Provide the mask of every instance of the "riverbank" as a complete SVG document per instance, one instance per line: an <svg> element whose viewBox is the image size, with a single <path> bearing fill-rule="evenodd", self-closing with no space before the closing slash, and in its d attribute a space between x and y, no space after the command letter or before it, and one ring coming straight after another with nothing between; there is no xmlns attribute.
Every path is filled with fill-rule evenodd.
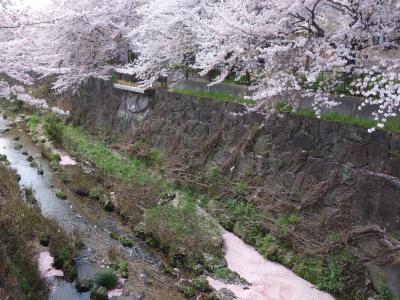
<svg viewBox="0 0 400 300"><path fill-rule="evenodd" d="M227 229L233 231L247 242L256 246L258 251L270 259L280 262L296 271L299 275L320 287L339 296L348 297L361 297L364 287L364 273L357 259L349 251L337 249L329 255L313 256L293 251L287 242L278 238L287 236L298 221L296 216L287 216L276 221L279 230L271 234L272 225L268 228L263 225L265 218L258 214L255 206L245 202L249 187L246 182L231 182L222 176L217 169L208 170L194 181L174 180L170 173L164 176L160 175L167 166L168 162L152 149L145 149L144 145L136 144L134 152L126 151L120 141L110 141L106 143L80 129L46 116L34 115L28 119L28 126L34 140L42 140L47 131L51 132L53 141L58 141L60 146L82 162L88 161L92 163L96 170L93 175L96 180L84 180L75 178L66 170L60 170L63 177L72 182L89 182L86 187L81 184L75 190L88 195L100 190L103 196L112 201L112 206L127 223L136 228L137 235L143 238L147 244L159 249L167 256L169 265L163 271L177 277L174 267L199 275L207 274L230 283L240 283L240 278L229 269L222 252L222 241L219 237L218 226L210 227L213 222L210 218L200 214L196 207L202 207L212 215ZM189 297L199 293L187 279L179 288ZM141 161L137 156L143 157Z"/></svg>
<svg viewBox="0 0 400 300"><path fill-rule="evenodd" d="M1 207L0 212L0 272L2 284L0 288L0 299L47 299L48 290L45 278L42 277L37 267L37 259L41 250L40 242L47 240L50 253L54 257L60 257L60 253L69 253L64 259L62 267L66 273L70 272L69 275L73 277L74 259L75 248L73 242L67 234L55 221L42 216L39 209L34 205L29 203L21 197L21 192L18 183L20 176L8 166L7 158L3 156L4 160L0 164L0 203Z"/></svg>
<svg viewBox="0 0 400 300"><path fill-rule="evenodd" d="M26 134L27 129L24 122L25 116L9 110L7 118L5 111L3 117L8 119L13 126L0 136L0 143L1 153L7 155L11 166L16 169L21 176L20 185L29 189L35 197L36 206L40 208L39 212L50 218L71 236L77 235L80 239L76 242L79 249L75 261L77 280L68 282L55 276L46 279L51 291L48 299L55 300L73 299L86 300L90 298L90 289L98 279L96 275L106 269L110 269L111 277L123 278L116 282L117 290L111 290L114 285L109 286L108 297L116 297L120 295L129 295L138 299L145 297L162 300L166 296L172 299L183 299L176 286L176 279L162 273L163 265L158 256L152 254L140 240L135 239L129 227L123 224L120 218L103 209L102 205L98 202L78 194L70 182L65 182L61 172L57 174L58 170L67 170L83 179L87 171L90 178L90 170L83 171L80 167L71 162L71 159L65 159L65 155L56 154L50 158L45 155L43 145L50 142L43 140L32 142L32 138ZM81 282L93 282L82 289ZM119 240L114 240L114 235L119 235ZM54 263L59 265L60 261L55 259ZM107 290L101 292L107 294ZM67 277L66 271L63 276Z"/></svg>
<svg viewBox="0 0 400 300"><path fill-rule="evenodd" d="M105 94L94 97L83 96L75 103L67 98L60 101L68 109L73 108L70 117L58 120L39 111L28 120L33 142L47 149L49 139L73 156L86 175L75 175L67 168L59 168L55 163L55 170L67 185L67 192L83 195L79 200L94 200L105 209L115 211L126 225L135 229L137 236L166 257L166 264L162 271L181 283L179 288L189 297L200 293L190 278L199 276L196 281L204 282L204 275L240 285L241 279L230 270L224 258L218 223L254 247L266 258L283 264L305 279L340 299L365 299L397 292L396 277L396 240L388 237L376 224L392 211L377 209L376 219L368 221L360 215L365 205L358 207L356 201L365 203L364 195L360 189L363 183L373 181L368 187L379 189L386 182L374 183L380 175L372 170L386 170L384 154L363 156L356 153L376 153L376 139L391 139L394 150L396 136L380 132L368 136L365 129L297 116L284 115L264 121L259 114L243 112L243 107L230 103L224 104L161 92L151 99L131 94L122 96L99 84L91 94L105 90ZM126 243L124 235L109 233L117 242ZM389 200L396 187L384 189L384 198ZM357 169L366 164L372 169L368 174ZM41 152L51 160L52 153ZM394 221L384 226L397 226Z"/></svg>

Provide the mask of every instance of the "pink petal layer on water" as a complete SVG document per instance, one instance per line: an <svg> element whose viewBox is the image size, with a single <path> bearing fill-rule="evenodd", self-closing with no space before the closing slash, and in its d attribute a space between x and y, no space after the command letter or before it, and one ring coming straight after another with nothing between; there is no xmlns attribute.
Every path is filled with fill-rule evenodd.
<svg viewBox="0 0 400 300"><path fill-rule="evenodd" d="M39 271L42 277L45 278L56 276L56 277L60 277L64 276L63 272L62 270L58 270L52 267L53 261L54 263L54 258L51 256L49 252L45 251L46 252L41 252L39 255L38 266L39 264Z"/></svg>
<svg viewBox="0 0 400 300"><path fill-rule="evenodd" d="M119 279L116 286L113 290L108 291L108 296L109 298L121 296L123 295L123 285L125 281L125 279Z"/></svg>
<svg viewBox="0 0 400 300"><path fill-rule="evenodd" d="M217 290L224 288L232 291L238 299L247 300L334 300L333 296L319 290L313 285L301 278L285 267L276 263L269 261L264 258L252 247L246 244L232 233L227 232L223 234L225 255L229 269L236 272L250 283L249 286L226 284L220 281L208 277L210 285Z"/></svg>
<svg viewBox="0 0 400 300"><path fill-rule="evenodd" d="M66 155L65 156L61 156L61 160L60 160L59 164L64 166L71 165L73 166L77 164L76 161L75 161L70 157Z"/></svg>

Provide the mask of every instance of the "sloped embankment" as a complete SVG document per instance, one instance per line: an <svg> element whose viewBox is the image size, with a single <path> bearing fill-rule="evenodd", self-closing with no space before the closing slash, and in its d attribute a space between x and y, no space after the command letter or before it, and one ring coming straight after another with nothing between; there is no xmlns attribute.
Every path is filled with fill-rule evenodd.
<svg viewBox="0 0 400 300"><path fill-rule="evenodd" d="M176 182L196 186L208 195L203 205L215 215L226 229L233 231L269 258L283 263L322 288L341 294L354 289L355 283L353 279L363 277L365 267L376 290L389 290L394 294L400 294L398 283L400 274L398 265L399 253L396 238L400 229L398 218L400 207L399 162L400 138L398 134L381 131L369 135L365 128L286 114L276 115L267 119L263 114L256 112L247 112L244 106L233 103L225 103L159 91L149 95L139 95L113 89L111 84L93 80L79 95L62 99L62 106L71 111L73 122L113 135L117 133L122 135L125 149L140 154L137 148L139 140L142 149L157 149L167 157L168 165L164 165L164 173ZM359 263L352 262L352 253L365 263L356 270L348 267ZM337 286L337 280L324 280L338 277L349 278ZM366 294L370 287L362 282L360 289ZM308 261L308 256L321 257L320 261ZM391 232L392 240L387 239L385 231Z"/></svg>

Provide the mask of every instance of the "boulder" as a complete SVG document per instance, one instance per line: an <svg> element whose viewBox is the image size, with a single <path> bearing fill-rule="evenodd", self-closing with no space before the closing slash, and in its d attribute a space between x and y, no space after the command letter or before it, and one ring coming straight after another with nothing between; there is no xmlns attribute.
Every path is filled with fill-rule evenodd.
<svg viewBox="0 0 400 300"><path fill-rule="evenodd" d="M103 204L103 208L107 211L110 212L114 211L114 207L115 209L113 202L111 200L107 199Z"/></svg>
<svg viewBox="0 0 400 300"><path fill-rule="evenodd" d="M371 280L373 286L376 291L380 291L383 287L387 288L395 299L400 296L400 284L399 286L400 278L400 270L397 266L391 265L381 265L371 262L366 264L368 270L368 274Z"/></svg>
<svg viewBox="0 0 400 300"><path fill-rule="evenodd" d="M90 191L87 187L81 186L77 186L73 187L73 189L74 193L78 195L79 196L84 197L88 197L90 193Z"/></svg>
<svg viewBox="0 0 400 300"><path fill-rule="evenodd" d="M115 209L113 202L108 198L104 195L103 194L100 198L100 202L103 207L106 211L110 212L114 211L114 207Z"/></svg>
<svg viewBox="0 0 400 300"><path fill-rule="evenodd" d="M77 278L75 284L76 290L80 293L86 292L90 291L90 290L93 286L92 280L88 278Z"/></svg>
<svg viewBox="0 0 400 300"><path fill-rule="evenodd" d="M90 300L108 300L108 292L106 288L101 286L98 286L92 290L90 296Z"/></svg>

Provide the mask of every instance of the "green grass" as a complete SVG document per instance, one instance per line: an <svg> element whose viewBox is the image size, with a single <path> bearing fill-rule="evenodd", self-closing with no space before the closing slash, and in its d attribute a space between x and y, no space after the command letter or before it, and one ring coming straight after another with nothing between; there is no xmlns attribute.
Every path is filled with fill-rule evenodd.
<svg viewBox="0 0 400 300"><path fill-rule="evenodd" d="M178 253L182 251L194 257L200 258L204 252L219 253L220 247L218 243L220 235L220 231L216 223L211 220L207 217L199 214L196 209L196 195L190 191L180 191L180 202L177 208L170 203L154 207L146 210L144 219L145 223L146 231L150 233L166 248L168 248L170 253Z"/></svg>
<svg viewBox="0 0 400 300"><path fill-rule="evenodd" d="M35 114L27 117L26 120L29 126L30 131L34 131L37 130L38 126L41 124L43 119L39 115L35 115Z"/></svg>
<svg viewBox="0 0 400 300"><path fill-rule="evenodd" d="M133 246L133 242L127 238L125 237L120 237L120 239L119 240L124 247L132 248Z"/></svg>
<svg viewBox="0 0 400 300"><path fill-rule="evenodd" d="M206 276L202 275L204 276L199 276L193 279L192 284L195 289L198 290L205 292L209 292L213 290L212 289L209 284Z"/></svg>
<svg viewBox="0 0 400 300"><path fill-rule="evenodd" d="M225 102L236 102L241 104L250 105L255 105L257 101L250 99L245 99L240 97L234 96L221 92L210 92L200 91L188 89L173 89L172 91L175 93L181 94L190 95L201 98L207 98Z"/></svg>
<svg viewBox="0 0 400 300"><path fill-rule="evenodd" d="M354 117L337 113L336 112L332 112L330 113L322 114L321 119L330 121L334 121L342 123L370 128L375 127L377 123L373 120L361 118Z"/></svg>
<svg viewBox="0 0 400 300"><path fill-rule="evenodd" d="M279 227L280 231L285 235L289 232L290 228L297 224L299 220L299 217L295 214L292 213L292 214L279 217L276 222Z"/></svg>
<svg viewBox="0 0 400 300"><path fill-rule="evenodd" d="M46 134L59 145L61 145L68 151L76 154L83 159L93 162L98 169L106 175L115 176L121 179L128 180L135 179L138 184L147 184L157 179L151 175L146 167L146 163L140 160L130 157L126 157L115 154L109 149L105 143L96 139L81 128L63 124L54 118L34 115L28 118L28 122L31 132L36 131L41 123L44 126ZM154 150L151 152L152 164L160 164L162 160L162 156Z"/></svg>
<svg viewBox="0 0 400 300"><path fill-rule="evenodd" d="M118 268L117 266L118 271L122 274L124 274L128 272L128 264L126 260L122 259L121 259L118 264Z"/></svg>
<svg viewBox="0 0 400 300"><path fill-rule="evenodd" d="M374 120L365 118L360 118L342 114L335 112L328 113L323 113L320 118L323 120L333 121L345 124L370 128L376 127L378 122ZM296 115L311 118L316 118L316 113L311 109L301 108L296 111L293 111L293 107L286 103L281 102L276 104L275 107L279 112L287 112ZM385 127L381 130L385 130L391 132L395 132L400 133L400 120L391 119L386 122Z"/></svg>
<svg viewBox="0 0 400 300"><path fill-rule="evenodd" d="M96 141L82 130L82 129L70 126L66 126L64 130L64 137L63 142L66 149L78 153L81 158L93 161L97 168L109 175L116 176L123 179L130 179L135 178L140 183L145 184L154 179L152 177L146 169L145 163L137 159L118 156L111 151L106 145L100 142Z"/></svg>

